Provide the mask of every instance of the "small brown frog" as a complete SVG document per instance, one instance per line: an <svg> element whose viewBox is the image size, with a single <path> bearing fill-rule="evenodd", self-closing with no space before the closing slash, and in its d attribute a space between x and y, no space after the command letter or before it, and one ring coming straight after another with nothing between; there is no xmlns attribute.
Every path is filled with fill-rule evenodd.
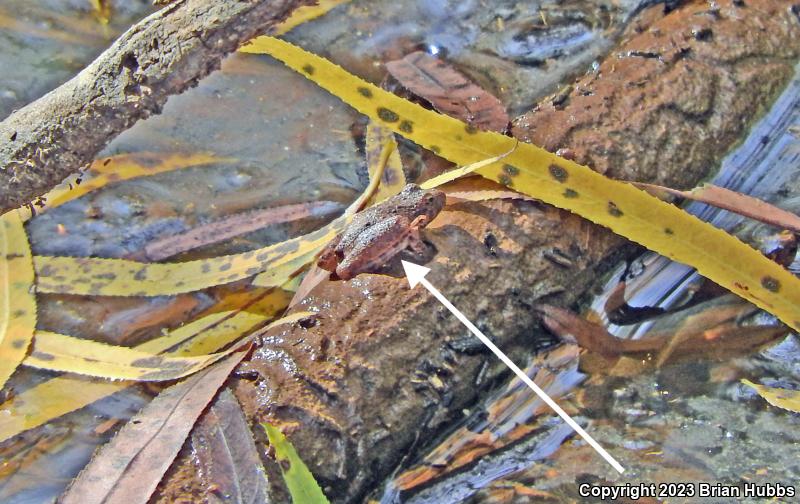
<svg viewBox="0 0 800 504"><path fill-rule="evenodd" d="M318 260L318 266L334 273L339 279L348 280L361 273L375 272L383 267L401 251L408 249L417 255L423 255L428 251L420 232L442 209L445 203L445 194L437 190L423 190L415 184L408 184L396 195L357 214L350 225L324 248Z"/></svg>

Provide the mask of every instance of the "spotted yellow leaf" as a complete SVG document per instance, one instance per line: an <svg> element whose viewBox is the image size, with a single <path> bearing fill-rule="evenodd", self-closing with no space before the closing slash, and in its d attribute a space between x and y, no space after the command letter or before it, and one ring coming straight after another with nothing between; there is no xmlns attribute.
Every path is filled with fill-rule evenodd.
<svg viewBox="0 0 800 504"><path fill-rule="evenodd" d="M172 357L164 355L157 355L130 348L116 346L45 331L37 331L32 351L24 362L26 366L53 371L66 372L116 380L153 381L173 380L196 372L224 357L228 352L190 357Z"/></svg>
<svg viewBox="0 0 800 504"><path fill-rule="evenodd" d="M699 273L775 315L794 329L800 329L800 281L786 270L736 238L624 182L612 180L588 168L527 143L521 143L503 160L478 169L480 174L538 199L582 216L669 258L695 267ZM356 77L328 61L281 40L270 37L258 37L243 49L248 52L269 54L337 96L348 104L397 133L458 164L467 165L500 155L512 149L516 140L497 133L481 131L460 121L423 108Z"/></svg>
<svg viewBox="0 0 800 504"><path fill-rule="evenodd" d="M770 387L753 383L746 379L741 379L742 383L752 388L762 397L773 406L779 407L796 413L800 413L800 391Z"/></svg>
<svg viewBox="0 0 800 504"><path fill-rule="evenodd" d="M2 388L26 355L34 334L37 317L36 299L33 290L34 274L31 253L23 222L17 210L13 210L0 216L0 388Z"/></svg>
<svg viewBox="0 0 800 504"><path fill-rule="evenodd" d="M345 225L343 220L338 220L311 233L276 244L243 253L206 259L172 263L149 263L120 259L86 258L34 256L34 265L37 276L37 292L88 295L125 296L147 296L172 295L192 291L245 279L266 270L280 267L316 248L320 248Z"/></svg>

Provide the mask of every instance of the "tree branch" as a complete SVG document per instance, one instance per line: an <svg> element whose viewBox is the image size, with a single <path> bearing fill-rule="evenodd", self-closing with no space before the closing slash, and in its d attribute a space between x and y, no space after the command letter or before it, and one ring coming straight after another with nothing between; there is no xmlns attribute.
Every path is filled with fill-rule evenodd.
<svg viewBox="0 0 800 504"><path fill-rule="evenodd" d="M90 163L96 154L116 136L139 120L160 112L168 97L185 91L211 72L219 68L221 59L238 48L244 42L282 21L298 6L312 4L314 0L257 0L235 1L203 0L179 0L133 26L77 76L34 102L15 112L0 124L0 213L27 203L41 195L69 175Z"/></svg>

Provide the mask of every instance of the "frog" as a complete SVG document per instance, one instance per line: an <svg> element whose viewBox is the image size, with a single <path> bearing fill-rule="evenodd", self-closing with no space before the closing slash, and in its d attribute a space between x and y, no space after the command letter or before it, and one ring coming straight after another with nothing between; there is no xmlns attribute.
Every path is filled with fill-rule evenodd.
<svg viewBox="0 0 800 504"><path fill-rule="evenodd" d="M446 198L444 192L434 189L425 190L414 184L407 184L399 193L357 214L349 225L321 251L317 263L319 267L331 273L331 279L349 280L362 273L376 273L386 266L402 252L406 251L417 257L425 256L429 251L421 232L443 209Z"/></svg>

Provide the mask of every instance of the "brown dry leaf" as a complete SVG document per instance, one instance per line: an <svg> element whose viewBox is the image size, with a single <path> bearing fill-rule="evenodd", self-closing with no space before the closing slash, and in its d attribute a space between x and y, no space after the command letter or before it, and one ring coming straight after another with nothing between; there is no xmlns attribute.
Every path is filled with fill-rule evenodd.
<svg viewBox="0 0 800 504"><path fill-rule="evenodd" d="M274 224L293 221L309 217L323 216L341 209L341 205L335 202L327 201L321 201L281 206L234 215L217 221L202 225L183 233L168 236L148 243L145 247L145 256L148 261L159 261L190 250L218 242Z"/></svg>
<svg viewBox="0 0 800 504"><path fill-rule="evenodd" d="M463 120L472 126L489 131L504 132L509 124L509 118L503 105L497 98L468 79L443 61L424 52L419 51L406 55L404 58L386 63L386 68L405 88L428 101L440 112Z"/></svg>
<svg viewBox="0 0 800 504"><path fill-rule="evenodd" d="M207 487L216 485L217 491L209 493L205 496L209 504L228 503L254 504L267 502L267 489L264 469L249 426L234 395L225 388L218 396L211 407L198 423L192 433L192 445L200 465L198 472Z"/></svg>
<svg viewBox="0 0 800 504"><path fill-rule="evenodd" d="M124 427L113 440L103 447L60 499L61 504L145 504L184 443L192 427L234 368L246 354L246 350L231 355L221 362L163 391Z"/></svg>
<svg viewBox="0 0 800 504"><path fill-rule="evenodd" d="M752 219L800 233L800 217L793 213L786 211L757 198L743 194L724 188L710 184L704 184L690 191L682 191L652 184L636 183L634 184L658 197L665 193L697 201L739 214Z"/></svg>

